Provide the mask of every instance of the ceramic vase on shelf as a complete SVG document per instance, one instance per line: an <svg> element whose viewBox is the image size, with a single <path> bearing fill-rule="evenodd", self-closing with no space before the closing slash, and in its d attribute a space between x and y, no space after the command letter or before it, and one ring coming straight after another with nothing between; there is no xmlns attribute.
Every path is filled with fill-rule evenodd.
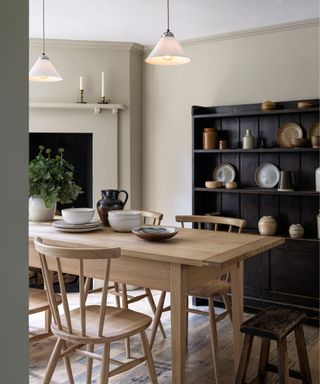
<svg viewBox="0 0 320 384"><path fill-rule="evenodd" d="M275 235L277 228L277 223L275 219L271 216L265 216L261 217L258 223L258 227L260 235L267 236L271 236Z"/></svg>
<svg viewBox="0 0 320 384"><path fill-rule="evenodd" d="M320 167L318 167L315 171L315 181L316 191L320 192Z"/></svg>
<svg viewBox="0 0 320 384"><path fill-rule="evenodd" d="M302 238L304 234L304 229L302 225L300 224L292 224L289 228L289 234L291 238Z"/></svg>
<svg viewBox="0 0 320 384"><path fill-rule="evenodd" d="M245 149L252 149L253 147L253 137L250 129L247 129L246 132L245 136L243 137L242 144L242 148Z"/></svg>
<svg viewBox="0 0 320 384"><path fill-rule="evenodd" d="M318 238L320 241L320 209L319 212L317 216L317 230Z"/></svg>
<svg viewBox="0 0 320 384"><path fill-rule="evenodd" d="M52 207L47 208L45 205L43 198L40 196L30 196L29 199L29 220L38 222L41 221L49 221L53 220L54 215L56 208L56 203L54 203Z"/></svg>
<svg viewBox="0 0 320 384"><path fill-rule="evenodd" d="M108 212L111 210L122 210L124 207L128 199L128 194L126 191L122 190L106 189L108 190L103 190L101 191L102 197L102 199L98 201L97 205L97 209L98 213L103 225L105 226L109 226L108 216ZM124 201L120 200L118 197L120 193L124 193L125 197Z"/></svg>

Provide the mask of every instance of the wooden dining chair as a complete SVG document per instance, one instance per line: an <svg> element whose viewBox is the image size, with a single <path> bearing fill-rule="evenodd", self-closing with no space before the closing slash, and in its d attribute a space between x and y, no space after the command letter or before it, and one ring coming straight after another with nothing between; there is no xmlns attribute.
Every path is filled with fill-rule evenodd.
<svg viewBox="0 0 320 384"><path fill-rule="evenodd" d="M108 288L111 260L120 257L121 248L72 248L62 247L45 244L41 238L36 238L34 242L36 251L39 252L42 271L54 321L51 326L52 333L58 338L50 358L42 383L49 384L58 361L61 356L64 360L69 382L73 384L74 380L69 355L73 353L79 353L87 358L86 384L91 384L93 359L101 360L100 379L99 384L108 384L109 378L128 370L146 361L151 382L158 384L151 352L145 331L150 325L152 321L151 317L127 309L107 306ZM144 355L125 363L110 358L110 347L111 343L140 333ZM86 302L90 279L85 278L86 268L94 260L99 263L104 277L100 305L88 305ZM63 265L68 265L71 261L78 266L79 284L79 307L71 311L62 274ZM51 270L57 270L64 314L60 314L56 301L50 274ZM103 345L103 354L94 353L95 345ZM108 369L110 361L118 366L112 370Z"/></svg>
<svg viewBox="0 0 320 384"><path fill-rule="evenodd" d="M213 362L215 383L219 384L218 371L218 344L216 323L224 318L228 315L232 323L232 309L230 300L228 294L231 288L229 281L229 274L225 274L219 278L212 279L206 283L190 290L187 297L187 325L188 323L188 313L200 314L209 316L210 324L211 345L213 356ZM190 215L177 215L176 219L184 229L185 223L190 223L198 229L207 229L209 225L215 231L223 229L229 232L235 232L240 233L246 224L246 220L235 218L216 216ZM153 347L159 321L163 312L170 310L170 306L164 308L166 293L164 290L161 294L155 316L150 339L150 347ZM206 298L208 301L209 311L205 311L189 308L188 299L188 295L195 297ZM218 297L222 297L226 310L218 314L215 313L214 303L213 299Z"/></svg>
<svg viewBox="0 0 320 384"><path fill-rule="evenodd" d="M120 293L122 301L122 307L127 309L129 305L133 303L147 298L152 311L155 317L156 307L154 299L151 290L148 288L144 288L144 293L137 296L133 296L128 294L126 284L122 284L122 292ZM163 218L163 214L159 212L149 211L143 210L139 212L141 212L142 220L142 225L160 225ZM159 328L163 338L167 338L161 321L158 321L157 330L159 326ZM127 357L130 357L130 343L128 339L126 341L126 353ZM116 296L118 294L115 292Z"/></svg>
<svg viewBox="0 0 320 384"><path fill-rule="evenodd" d="M45 290L33 288L29 288L29 305L28 314L31 315L36 313L45 312L45 325L44 332L37 334L29 334L29 341L32 342L51 336L52 334L50 327L51 326L52 316L49 303L47 296L47 292ZM58 306L62 302L60 294L55 294L55 300Z"/></svg>

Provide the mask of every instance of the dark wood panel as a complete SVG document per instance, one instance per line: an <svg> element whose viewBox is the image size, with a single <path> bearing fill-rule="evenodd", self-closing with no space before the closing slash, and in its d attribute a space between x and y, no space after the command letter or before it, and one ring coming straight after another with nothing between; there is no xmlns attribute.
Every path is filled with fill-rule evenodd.
<svg viewBox="0 0 320 384"><path fill-rule="evenodd" d="M319 199L315 197L304 197L302 198L301 199L301 215L300 222L303 226L305 231L305 237L310 238L317 238L317 215L319 212Z"/></svg>
<svg viewBox="0 0 320 384"><path fill-rule="evenodd" d="M222 120L221 127L221 135L227 142L228 148L238 148L242 146L240 146L239 127L239 119L237 118L225 118Z"/></svg>
<svg viewBox="0 0 320 384"><path fill-rule="evenodd" d="M293 303L303 306L310 306L315 308L319 308L319 261L318 254L319 248L318 243L302 242L300 243L293 240L287 240L286 244L270 251L263 259L262 266L263 266L262 283L262 297L264 298L282 302Z"/></svg>
<svg viewBox="0 0 320 384"><path fill-rule="evenodd" d="M301 156L301 163L300 184L302 188L315 189L315 171L318 166L319 168L319 152L312 152L310 153L303 153Z"/></svg>
<svg viewBox="0 0 320 384"><path fill-rule="evenodd" d="M259 195L240 195L240 217L246 220L247 224L246 227L250 229L258 228L257 227L257 226L259 219Z"/></svg>
<svg viewBox="0 0 320 384"><path fill-rule="evenodd" d="M265 146L270 148L275 147L279 146L278 145L276 141L276 135L279 124L279 117L270 115L268 116L260 116L259 119L259 138L265 140Z"/></svg>
<svg viewBox="0 0 320 384"><path fill-rule="evenodd" d="M242 188L245 187L256 187L255 178L254 179L255 172L259 164L259 155L255 153L248 153L242 155L240 161L240 185Z"/></svg>

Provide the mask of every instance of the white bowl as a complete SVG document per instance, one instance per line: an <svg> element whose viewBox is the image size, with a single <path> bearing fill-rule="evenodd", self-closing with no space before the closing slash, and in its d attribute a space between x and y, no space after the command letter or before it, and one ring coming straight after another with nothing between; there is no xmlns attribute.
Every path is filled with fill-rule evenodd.
<svg viewBox="0 0 320 384"><path fill-rule="evenodd" d="M95 209L93 208L71 208L67 209L62 209L61 211L63 219L66 223L73 224L84 224L89 223L92 219L94 215Z"/></svg>
<svg viewBox="0 0 320 384"><path fill-rule="evenodd" d="M132 229L137 226L140 226L142 221L141 213L138 211L132 211L126 210L128 211L109 211L108 214L108 218L110 226L114 231L121 232L131 232Z"/></svg>
<svg viewBox="0 0 320 384"><path fill-rule="evenodd" d="M116 218L119 220L124 220L136 218L141 217L141 212L136 210L112 210L108 212L108 216L109 218L112 217Z"/></svg>

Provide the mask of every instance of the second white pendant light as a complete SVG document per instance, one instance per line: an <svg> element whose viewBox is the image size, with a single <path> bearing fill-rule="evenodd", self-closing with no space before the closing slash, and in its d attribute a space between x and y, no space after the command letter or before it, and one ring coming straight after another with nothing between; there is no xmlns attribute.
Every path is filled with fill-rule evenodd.
<svg viewBox="0 0 320 384"><path fill-rule="evenodd" d="M160 65L166 65L164 66L173 65L178 65L188 63L192 60L185 55L184 51L179 43L175 38L169 27L169 0L167 0L167 30L163 34L158 42L147 58L146 57L145 62L149 64Z"/></svg>
<svg viewBox="0 0 320 384"><path fill-rule="evenodd" d="M64 80L63 79L50 61L48 57L45 53L45 4L43 0L43 24L42 47L42 53L31 69L29 73L29 81L46 82L51 82Z"/></svg>

